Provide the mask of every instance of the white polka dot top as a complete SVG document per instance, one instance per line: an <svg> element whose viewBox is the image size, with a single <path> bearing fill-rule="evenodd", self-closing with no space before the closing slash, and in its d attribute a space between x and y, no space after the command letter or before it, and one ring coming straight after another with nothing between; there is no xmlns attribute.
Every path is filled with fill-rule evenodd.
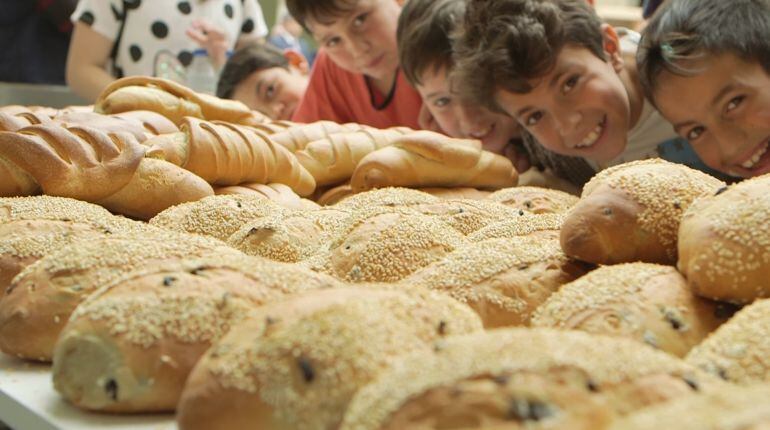
<svg viewBox="0 0 770 430"><path fill-rule="evenodd" d="M126 22L117 50L113 73L117 77L136 75L156 75L156 62L165 55L175 56L185 67L191 63L194 50L200 49L199 45L184 33L196 19L205 19L226 33L231 51L241 38L264 37L268 32L258 0L80 0L71 18L73 22L80 22L88 25L96 32L115 42L118 36L123 18Z"/></svg>

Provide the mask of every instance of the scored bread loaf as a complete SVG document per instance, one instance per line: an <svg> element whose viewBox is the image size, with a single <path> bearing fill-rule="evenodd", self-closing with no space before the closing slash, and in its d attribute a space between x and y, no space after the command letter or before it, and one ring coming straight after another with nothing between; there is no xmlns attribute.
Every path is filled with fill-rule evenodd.
<svg viewBox="0 0 770 430"><path fill-rule="evenodd" d="M498 190L488 196L488 199L502 204L507 206L537 214L548 213L565 213L578 202L578 198L575 196L562 191L538 187L520 186Z"/></svg>
<svg viewBox="0 0 770 430"><path fill-rule="evenodd" d="M341 124L331 121L324 120L306 124L295 123L286 128L271 135L273 141L283 146L292 152L304 149L308 143L323 139L337 133L355 132L369 127L359 124L353 123Z"/></svg>
<svg viewBox="0 0 770 430"><path fill-rule="evenodd" d="M248 195L220 195L207 197L199 200L171 207L157 215L149 221L150 225L174 231L206 235L225 241L246 223L265 217L282 214L287 210L271 200Z"/></svg>
<svg viewBox="0 0 770 430"><path fill-rule="evenodd" d="M648 406L690 396L696 391L713 392L726 385L671 356L626 339L590 335L579 332L538 329L511 328L451 337L437 343L433 353L416 352L395 363L377 379L357 392L346 413L339 430L455 429L603 429L616 418Z"/></svg>
<svg viewBox="0 0 770 430"><path fill-rule="evenodd" d="M249 125L266 134L271 135L281 132L291 127L299 126L299 124L290 121L282 120L273 120L267 119L266 121L258 124Z"/></svg>
<svg viewBox="0 0 770 430"><path fill-rule="evenodd" d="M437 217L464 235L470 234L488 225L508 219L519 217L518 211L497 203L483 200L455 199L444 199L435 203L426 203L412 206L412 209L429 216Z"/></svg>
<svg viewBox="0 0 770 430"><path fill-rule="evenodd" d="M647 263L628 263L601 267L576 280L565 285L538 308L532 319L532 326L579 330L596 334L611 335L631 338L679 357L684 357L691 348L698 344L725 321L717 310L717 304L697 297L690 291L684 278L673 267Z"/></svg>
<svg viewBox="0 0 770 430"><path fill-rule="evenodd" d="M311 194L315 188L315 181L308 171L299 163L294 155L282 146L273 142L269 136L253 128L222 122L209 122L187 116L180 125L180 132L156 137L144 142L148 148L147 157L163 159L191 171L212 184L223 186L252 182L261 183L282 183L291 187L294 191L303 196Z"/></svg>
<svg viewBox="0 0 770 430"><path fill-rule="evenodd" d="M145 110L133 110L111 115L113 117L136 121L140 123L144 127L146 131L153 135L157 135L171 133L178 131L178 127L174 123L164 116L156 112Z"/></svg>
<svg viewBox="0 0 770 430"><path fill-rule="evenodd" d="M213 96L196 92L180 84L166 79L143 76L135 76L118 79L107 86L98 97L94 106L94 111L98 113L113 114L139 110L146 110L159 113L178 125L188 116L209 120L221 120L239 124L254 125L264 122L266 117L249 109L246 105L238 101L221 99Z"/></svg>
<svg viewBox="0 0 770 430"><path fill-rule="evenodd" d="M475 188L465 187L427 187L423 188L419 188L419 190L443 199L463 199L482 200L487 198L491 193L488 191L479 190Z"/></svg>
<svg viewBox="0 0 770 430"><path fill-rule="evenodd" d="M41 361L50 361L56 339L76 306L97 289L133 271L198 257L241 254L220 241L207 237L177 233L146 227L146 232L137 238L127 234L119 234L70 244L50 253L27 268L14 279L6 296L0 299L0 348L6 353L22 358Z"/></svg>
<svg viewBox="0 0 770 430"><path fill-rule="evenodd" d="M500 188L516 186L518 175L510 160L500 155L482 150L480 141L450 138L435 132L421 131L407 134L395 140L390 145L368 154L358 164L351 178L351 187L356 191L392 186L425 187L449 187L462 186L478 188Z"/></svg>
<svg viewBox="0 0 770 430"><path fill-rule="evenodd" d="M55 389L68 401L80 408L114 412L174 411L189 372L203 353L216 341L258 306L278 300L287 295L311 289L337 287L335 279L292 266L250 257L217 256L157 267L132 274L100 289L78 306L61 333L54 350L53 363L53 380Z"/></svg>
<svg viewBox="0 0 770 430"><path fill-rule="evenodd" d="M215 188L215 194L220 195L234 194L251 195L258 197L262 197L275 202L289 209L303 209L305 210L318 209L319 205L310 200L299 197L289 186L282 184L270 184L244 183L239 185Z"/></svg>
<svg viewBox="0 0 770 430"><path fill-rule="evenodd" d="M447 294L470 307L479 314L486 328L519 325L527 325L536 308L563 285L580 277L590 269L587 265L568 259L561 251L558 241L521 236L515 238L493 239L461 246L438 261L417 271L402 282L407 285L421 286Z"/></svg>
<svg viewBox="0 0 770 430"><path fill-rule="evenodd" d="M14 113L0 111L0 131L17 131L27 126L41 124L48 124L53 121L46 115L25 111Z"/></svg>
<svg viewBox="0 0 770 430"><path fill-rule="evenodd" d="M322 430L337 428L348 402L355 392L408 351L429 351L432 342L445 336L481 331L480 321L468 308L439 293L405 288L386 290L371 288L345 288L307 292L289 298L284 302L262 307L249 319L236 327L210 350L190 375L180 402L177 417L180 430L241 428Z"/></svg>
<svg viewBox="0 0 770 430"><path fill-rule="evenodd" d="M713 299L741 303L749 303L758 298L770 298L770 235L767 230L770 223L770 175L762 175L742 182L698 200L685 212L678 234L679 269L687 279L690 286L696 294Z"/></svg>
<svg viewBox="0 0 770 430"><path fill-rule="evenodd" d="M317 204L324 206L333 205L339 202L343 199L353 194L353 192L349 184L345 184L329 188L317 188L314 198Z"/></svg>
<svg viewBox="0 0 770 430"><path fill-rule="evenodd" d="M338 133L330 135L326 138L308 143L305 147L294 152L301 165L309 171L319 186L335 184L347 180L351 177L359 162L367 155L390 144L406 132L412 132L408 129L393 128L384 130L374 129L366 129L356 132Z"/></svg>
<svg viewBox="0 0 770 430"><path fill-rule="evenodd" d="M659 159L651 159L626 163L603 170L595 176L585 185L581 198L569 211L561 230L561 243L565 253L571 257L598 264L611 264L640 261L652 263L673 264L677 259L677 234L682 216L696 198L712 194L725 183L706 174L683 165L669 162Z"/></svg>
<svg viewBox="0 0 770 430"><path fill-rule="evenodd" d="M420 268L440 259L446 254L466 243L463 235L436 217L427 216L408 208L372 207L368 209L360 209L344 220L344 225L336 230L327 251L303 262L315 270L330 274L346 282L397 282Z"/></svg>
<svg viewBox="0 0 770 430"><path fill-rule="evenodd" d="M770 382L770 299L760 299L738 311L735 315L701 343L693 348L686 357L687 362L728 381L740 384L766 383Z"/></svg>
<svg viewBox="0 0 770 430"><path fill-rule="evenodd" d="M559 240L560 230L564 218L564 214L532 214L521 211L517 217L494 223L482 228L467 236L468 240L472 242L478 242L489 239L504 238L510 238L521 236L537 237L546 240L552 239Z"/></svg>

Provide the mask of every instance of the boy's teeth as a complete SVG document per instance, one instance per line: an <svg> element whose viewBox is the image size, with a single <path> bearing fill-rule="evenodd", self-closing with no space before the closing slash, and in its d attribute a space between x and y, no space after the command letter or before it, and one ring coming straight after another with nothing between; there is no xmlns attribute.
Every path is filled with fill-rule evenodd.
<svg viewBox="0 0 770 430"><path fill-rule="evenodd" d="M603 130L602 124L598 124L580 143L575 146L578 147L587 147L593 145L601 134Z"/></svg>
<svg viewBox="0 0 770 430"><path fill-rule="evenodd" d="M750 159L741 164L742 167L746 169L750 169L754 167L765 153L768 149L768 145L767 143L761 147Z"/></svg>

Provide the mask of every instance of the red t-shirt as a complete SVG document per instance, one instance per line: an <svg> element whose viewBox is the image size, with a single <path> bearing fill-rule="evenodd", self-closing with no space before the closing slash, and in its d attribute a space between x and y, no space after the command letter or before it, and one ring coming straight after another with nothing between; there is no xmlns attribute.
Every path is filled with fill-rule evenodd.
<svg viewBox="0 0 770 430"><path fill-rule="evenodd" d="M329 120L341 123L354 122L380 128L403 126L419 129L418 117L422 102L420 95L406 80L401 71L398 72L394 89L390 95L372 95L363 75L351 73L337 66L322 50L315 61L306 93L292 117L292 121L306 123L322 120Z"/></svg>

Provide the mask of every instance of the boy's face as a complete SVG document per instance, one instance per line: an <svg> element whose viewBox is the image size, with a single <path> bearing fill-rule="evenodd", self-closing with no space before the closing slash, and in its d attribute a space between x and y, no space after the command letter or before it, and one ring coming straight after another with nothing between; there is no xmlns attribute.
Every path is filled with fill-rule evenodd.
<svg viewBox="0 0 770 430"><path fill-rule="evenodd" d="M311 18L307 19L307 25L320 47L324 49L335 63L349 72L367 75L377 80L386 80L391 79L399 64L396 37L397 23L401 8L397 0L359 0L351 10L339 17L335 17L329 22L324 22Z"/></svg>
<svg viewBox="0 0 770 430"><path fill-rule="evenodd" d="M709 167L735 176L750 177L770 173L770 152L767 147L770 142L770 75L756 62L747 62L731 54L720 54L684 64L685 68L703 71L695 76L680 76L664 71L659 75L656 89L653 95L661 114L674 125L676 131L690 142L694 150Z"/></svg>
<svg viewBox="0 0 770 430"><path fill-rule="evenodd" d="M496 114L477 105L464 101L452 90L445 66L435 69L429 65L420 77L422 84L416 87L428 109L442 130L450 136L457 138L472 138L481 140L485 150L501 154L511 138L518 137L520 133L519 127L515 120L501 114Z"/></svg>
<svg viewBox="0 0 770 430"><path fill-rule="evenodd" d="M271 118L277 120L289 120L297 107L305 92L308 84L308 77L295 68L291 66L288 70L281 67L276 67L255 71L235 87L232 98L242 102L251 108L259 111Z"/></svg>
<svg viewBox="0 0 770 430"><path fill-rule="evenodd" d="M631 127L631 104L626 86L619 76L624 67L615 37L614 48L604 53L609 60L603 60L594 55L588 48L567 44L557 56L555 66L544 76L530 82L534 89L524 95L499 89L495 95L497 103L526 129L545 147L559 154L581 157L601 162L612 160L623 152L627 143L627 134Z"/></svg>

